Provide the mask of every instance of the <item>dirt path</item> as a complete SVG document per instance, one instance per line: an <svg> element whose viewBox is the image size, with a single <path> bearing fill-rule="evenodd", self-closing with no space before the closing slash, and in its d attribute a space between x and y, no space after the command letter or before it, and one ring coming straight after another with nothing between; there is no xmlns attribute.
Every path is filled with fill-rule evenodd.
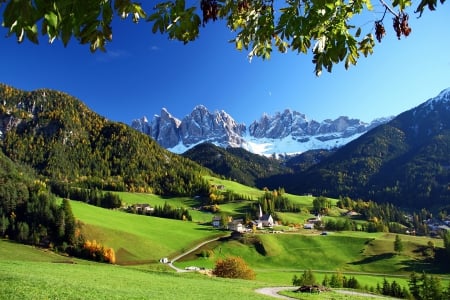
<svg viewBox="0 0 450 300"><path fill-rule="evenodd" d="M283 287L268 287L257 289L254 291L257 293L279 299L291 300L297 298L294 298L278 294L280 291L289 290L295 290L295 287L291 286L285 286ZM388 298L384 296L380 295L376 295L367 293L360 292L347 290L342 290L336 289L338 290L333 290L334 292L351 296L351 295L364 297L368 298L387 299L394 299L392 298Z"/></svg>
<svg viewBox="0 0 450 300"><path fill-rule="evenodd" d="M179 272L189 272L188 270L180 269L173 265L174 262L183 257L197 250L201 247L211 242L213 242L218 240L221 238L223 238L223 236L222 236L209 240L205 241L199 244L193 248L179 255L172 259L168 265L170 267L176 271Z"/></svg>
<svg viewBox="0 0 450 300"><path fill-rule="evenodd" d="M280 291L289 290L293 290L296 288L292 286L286 286L284 287L268 287L257 289L254 291L260 294L273 297L279 299L284 299L289 300L294 299L296 298L293 298L285 296L278 294Z"/></svg>

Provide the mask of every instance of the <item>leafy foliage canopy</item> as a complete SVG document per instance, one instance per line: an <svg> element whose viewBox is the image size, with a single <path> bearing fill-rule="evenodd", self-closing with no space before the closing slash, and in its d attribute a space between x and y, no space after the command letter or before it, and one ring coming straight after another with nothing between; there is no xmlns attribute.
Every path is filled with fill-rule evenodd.
<svg viewBox="0 0 450 300"><path fill-rule="evenodd" d="M372 32L362 33L362 28L355 25L353 18L373 9L371 0L332 1L328 0L286 0L285 2L272 0L201 0L199 5L188 6L185 0L173 0L158 2L151 9L131 0L60 0L56 1L36 0L0 0L0 6L5 5L2 18L4 27L21 42L26 39L38 44L39 32L48 37L50 43L59 38L65 46L73 38L84 44L88 44L91 51L104 50L113 37L112 21L117 17L124 19L130 18L136 23L143 19L151 23L153 33L161 32L170 38L187 43L198 38L201 26L205 26L209 21L222 20L226 22L226 26L236 34L232 41L238 50L245 49L249 51L249 57L257 56L265 59L269 58L274 48L282 52L291 51L304 54L312 51L316 74L320 75L323 69L331 72L333 65L343 62L346 68L356 64L361 55L366 56L372 54L375 44ZM394 0L390 3L380 0L385 9L395 16L393 25L398 37L409 34L411 30L408 25L408 15L403 11L411 5L411 0ZM422 0L415 11L421 15L426 8L434 11L438 0ZM375 21L375 33L378 41L385 35L383 19Z"/></svg>

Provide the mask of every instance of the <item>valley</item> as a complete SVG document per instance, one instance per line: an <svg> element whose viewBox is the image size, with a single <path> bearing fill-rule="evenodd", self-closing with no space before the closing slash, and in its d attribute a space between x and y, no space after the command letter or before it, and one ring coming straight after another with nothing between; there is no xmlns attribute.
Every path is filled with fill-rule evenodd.
<svg viewBox="0 0 450 300"><path fill-rule="evenodd" d="M290 286L292 278L307 269L313 269L319 281L337 271L347 276L355 276L362 286L375 287L386 279L407 286L410 272L426 272L440 277L444 287L450 279L446 270L424 257L418 250L427 245L431 238L401 235L405 248L401 255L396 255L393 250L394 234L339 231L321 235L322 230L299 229L290 231L289 226L281 226L250 233L230 239L230 232L214 229L210 224L212 216L210 212L196 211L192 221L180 221L126 213L121 211L101 208L71 200L72 212L81 223L86 236L116 250L117 265L100 264L62 255L46 250L13 243L5 240L0 242L0 276L7 279L1 282L2 299L30 299L36 295L40 298L56 297L70 299L81 297L103 299L144 298L172 299L178 297L189 299L207 299L227 289L234 290L226 293L229 299L251 298L258 299L268 299L254 291L258 288L272 286ZM181 269L191 266L208 269L213 269L215 260L229 256L241 256L257 274L256 279L252 281L212 278L197 272L177 273L158 261L163 257L171 259L203 241L221 236L219 240L209 243L175 262L175 266ZM192 212L199 205L193 198L164 198L149 194L119 193L125 203L148 203L154 206L166 201L189 207ZM238 214L248 200L229 203L223 206L226 213ZM223 180L217 180L244 193L261 194L258 190ZM312 209L312 196L288 196L307 209ZM290 214L292 221L302 222L311 215L306 213ZM442 240L432 239L436 248L443 248ZM360 299L364 296L346 295L346 299ZM270 233L278 228L280 233ZM64 274L70 274L69 280Z"/></svg>
<svg viewBox="0 0 450 300"><path fill-rule="evenodd" d="M122 123L112 122L92 112L80 101L66 94L48 90L25 92L0 84L0 97L3 101L0 112L0 235L0 255L1 299L61 298L130 299L154 298L161 299L211 299L226 292L229 299L253 298L268 299L254 291L259 288L292 285L293 278L311 269L319 284L334 276L358 279L360 292L382 293L379 287L389 280L408 290L410 274L429 274L442 294L448 293L450 250L448 224L449 142L448 103L449 93L443 93L431 101L365 133L347 144L331 151L319 150L292 157L263 157L239 148L221 148L213 144L200 144L180 156L161 147L154 139ZM254 280L226 279L207 275L219 262L230 257L240 257L255 274ZM171 260L178 257L172 265L188 272L178 273L160 259ZM361 299L355 294L345 299Z"/></svg>

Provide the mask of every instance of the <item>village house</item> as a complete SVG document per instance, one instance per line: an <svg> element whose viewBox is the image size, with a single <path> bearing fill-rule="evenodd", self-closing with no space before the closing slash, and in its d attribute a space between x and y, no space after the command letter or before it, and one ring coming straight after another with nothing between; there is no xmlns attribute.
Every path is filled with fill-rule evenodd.
<svg viewBox="0 0 450 300"><path fill-rule="evenodd" d="M354 211L350 210L346 213L346 216L351 217L359 216L361 214Z"/></svg>
<svg viewBox="0 0 450 300"><path fill-rule="evenodd" d="M273 227L274 223L273 216L272 218L271 214L264 214L266 215L262 215L259 220L261 223L262 227Z"/></svg>
<svg viewBox="0 0 450 300"><path fill-rule="evenodd" d="M212 188L216 188L218 190L225 190L225 186L220 184L221 185L213 185L215 184L211 185Z"/></svg>
<svg viewBox="0 0 450 300"><path fill-rule="evenodd" d="M316 227L320 227L321 221L321 215L319 214L313 218L309 218L305 224L303 226L304 229L314 229Z"/></svg>
<svg viewBox="0 0 450 300"><path fill-rule="evenodd" d="M150 213L154 211L154 208L149 204L135 204L132 206L135 212L139 214L146 214Z"/></svg>
<svg viewBox="0 0 450 300"><path fill-rule="evenodd" d="M312 229L310 230L314 229L314 223L305 223L303 227L305 229Z"/></svg>
<svg viewBox="0 0 450 300"><path fill-rule="evenodd" d="M212 226L215 228L220 228L221 223L222 219L222 217L220 216L213 216L212 221Z"/></svg>
<svg viewBox="0 0 450 300"><path fill-rule="evenodd" d="M241 233L245 231L244 223L243 219L235 219L228 223L228 230L235 231Z"/></svg>
<svg viewBox="0 0 450 300"><path fill-rule="evenodd" d="M223 228L227 229L228 227L228 223L232 222L233 220L234 219L230 216L226 216L217 215L213 216L212 221L211 223L214 228Z"/></svg>
<svg viewBox="0 0 450 300"><path fill-rule="evenodd" d="M253 220L251 221L252 225L253 226L258 229L262 229L263 227L262 222L259 218L258 220Z"/></svg>

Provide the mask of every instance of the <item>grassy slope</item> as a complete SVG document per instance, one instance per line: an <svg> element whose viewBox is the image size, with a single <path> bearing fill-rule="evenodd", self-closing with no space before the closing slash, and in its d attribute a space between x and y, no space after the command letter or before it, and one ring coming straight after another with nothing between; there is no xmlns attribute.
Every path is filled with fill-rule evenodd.
<svg viewBox="0 0 450 300"><path fill-rule="evenodd" d="M200 241L205 240L218 234L218 233L205 226L196 223L130 214L121 211L107 210L75 201L71 201L72 210L76 218L84 224L84 230L88 239L94 239L106 246L111 247L115 250L118 263L132 263L157 261L162 257L170 257L195 245Z"/></svg>
<svg viewBox="0 0 450 300"><path fill-rule="evenodd" d="M64 261L68 258L63 257L27 246L4 241L0 241L0 299L140 299L213 299L227 291L227 299L269 299L255 293L253 289L266 285L261 282L212 278L196 274L180 274L150 271L126 267L86 262L78 260L73 263L54 263Z"/></svg>
<svg viewBox="0 0 450 300"><path fill-rule="evenodd" d="M143 268L139 269L88 262L65 257L57 254L32 247L0 240L0 291L0 299L143 299L215 299L226 291L226 299L271 299L255 293L253 290L266 284L255 281L229 280L217 278L209 278L202 275L188 274L179 274L150 271ZM336 293L326 293L316 297L307 294L307 298L318 299L365 299L361 297L342 296ZM303 299L306 295L301 295L299 299Z"/></svg>
<svg viewBox="0 0 450 300"><path fill-rule="evenodd" d="M238 241L215 242L207 247L214 253L210 258L201 258L202 248L177 264L181 267L192 265L212 268L216 259L232 255L243 257L257 273L257 282L232 281L204 278L198 275L176 274L161 271L168 271L159 264L132 267L110 266L74 260L47 252L24 246L19 252L12 248L18 245L2 242L0 246L0 276L3 280L0 284L0 289L8 299L28 298L32 295L38 298L78 298L83 298L85 294L90 298L150 298L167 299L178 298L189 299L185 291L192 291L193 299L213 298L225 290L230 299L246 297L260 298L251 291L258 285L289 285L294 274L298 275L305 269L351 272L371 272L393 274L387 280L397 280L401 285L406 285L406 278L394 277L399 274L408 275L411 270L426 266L421 264L420 255L414 252L419 245L424 245L431 239L417 237L401 236L406 249L402 255L393 255L394 235L381 233L370 234L358 232L331 233L327 236L320 236L318 231L300 230L300 234L258 234L259 239L264 247L265 256L258 252L253 244L244 244ZM187 222L135 215L111 210L106 210L78 202L71 202L74 215L84 223L88 237L115 249L119 263L153 262L161 257L173 255L217 234L207 226L192 222ZM126 203L148 203L161 206L165 200L176 206L196 206L195 200L187 198L166 199L152 195L123 193L122 197ZM218 180L214 184L223 184L237 193L252 193L256 196L263 192L226 181ZM382 282L384 276L356 275L361 284L372 286ZM233 214L245 209L248 202L242 201L221 206ZM291 200L307 207L311 207L312 197L288 195ZM300 222L309 216L304 214L285 214ZM212 214L199 212L200 219L210 220ZM317 279L321 281L325 273L317 271ZM442 241L434 240L437 247L442 247ZM70 271L72 279L65 279ZM77 264L58 263L69 261ZM173 286L179 287L174 291Z"/></svg>
<svg viewBox="0 0 450 300"><path fill-rule="evenodd" d="M194 209L200 206L200 202L195 199L187 197L168 198L152 194L144 194L124 192L118 192L117 194L120 196L125 206L135 204L143 204L141 203L149 204L154 207L157 206L163 206L166 202L173 207L190 209L189 212L194 222L204 223L211 222L212 214L207 212L204 212Z"/></svg>
<svg viewBox="0 0 450 300"><path fill-rule="evenodd" d="M327 236L322 236L317 233L301 234L261 234L257 236L264 246L265 256L252 245L246 245L238 241L232 241L224 243L217 242L209 247L213 254L207 260L201 256L202 248L177 264L182 267L190 265L212 267L216 259L228 256L240 256L256 271L258 280L282 284L288 284L293 276L306 269L312 269L323 275L319 278L323 278L324 271L332 272L337 270L350 274L364 273L383 274L368 279L360 283L371 285L376 277L378 282L382 282L383 276L391 277L399 282L406 283L406 277L414 270L420 272L424 269L428 274L436 270L436 266L425 262L419 253L414 252L422 245L426 245L430 238L402 236L405 248L404 252L400 256L393 253L394 234L376 233L371 234L358 232L331 233ZM435 245L441 247L442 242L437 240ZM402 278L397 278L398 275L405 276ZM360 277L364 279L364 276L356 275Z"/></svg>

